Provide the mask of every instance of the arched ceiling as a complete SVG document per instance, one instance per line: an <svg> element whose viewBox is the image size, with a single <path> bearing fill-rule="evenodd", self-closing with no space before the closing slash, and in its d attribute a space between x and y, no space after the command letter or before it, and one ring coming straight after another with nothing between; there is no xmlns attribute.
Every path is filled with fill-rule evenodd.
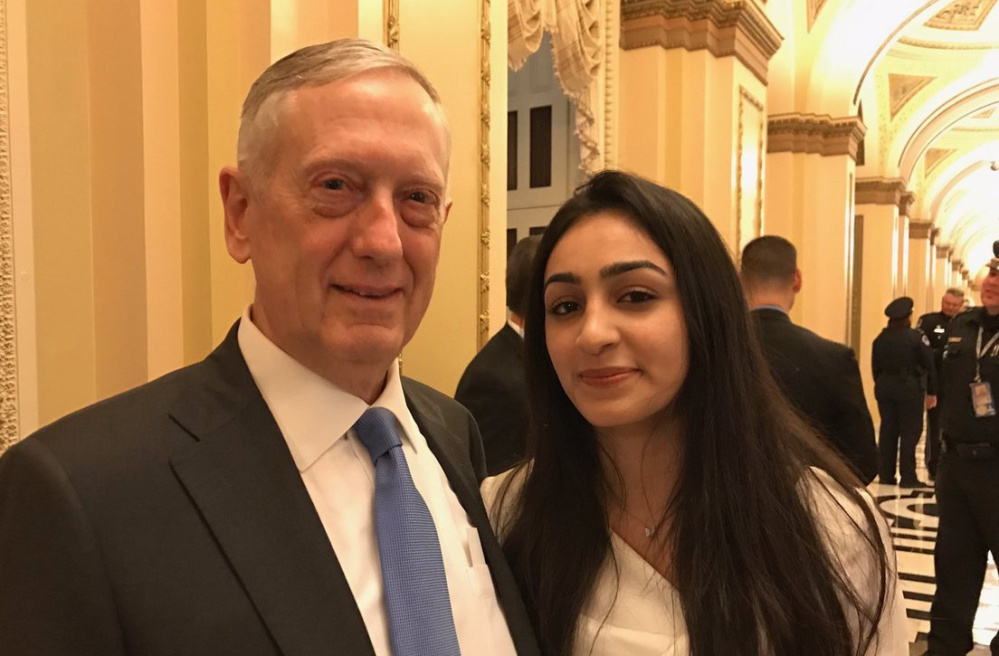
<svg viewBox="0 0 999 656"><path fill-rule="evenodd" d="M992 170L992 162L999 162L999 0L943 0L918 7L884 43L861 77L857 98L862 102L864 119L869 126L865 165L858 169L858 177L901 177L917 198L909 216L915 220L930 221L939 229L938 243L950 244L971 272L977 272L991 256L991 242L999 237L999 171Z"/></svg>

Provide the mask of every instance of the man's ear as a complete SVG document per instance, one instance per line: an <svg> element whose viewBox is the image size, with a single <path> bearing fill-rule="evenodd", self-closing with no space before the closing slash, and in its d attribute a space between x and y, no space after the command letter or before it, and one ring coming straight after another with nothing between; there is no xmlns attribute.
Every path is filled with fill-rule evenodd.
<svg viewBox="0 0 999 656"><path fill-rule="evenodd" d="M453 204L453 200L451 198L447 198L444 204L442 225L446 224L448 218Z"/></svg>
<svg viewBox="0 0 999 656"><path fill-rule="evenodd" d="M802 285L802 278L800 269L796 268L795 270L793 284L792 288L795 294L796 293L800 292Z"/></svg>
<svg viewBox="0 0 999 656"><path fill-rule="evenodd" d="M251 258L250 240L246 228L249 194L248 181L245 175L235 167L224 167L219 174L219 188L224 210L225 220L225 240L228 252L233 259L242 265Z"/></svg>

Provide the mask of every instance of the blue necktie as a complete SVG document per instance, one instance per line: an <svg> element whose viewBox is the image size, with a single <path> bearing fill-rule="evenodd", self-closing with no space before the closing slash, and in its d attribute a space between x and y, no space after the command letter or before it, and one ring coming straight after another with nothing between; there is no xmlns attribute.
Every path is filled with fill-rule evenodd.
<svg viewBox="0 0 999 656"><path fill-rule="evenodd" d="M395 417L387 408L368 408L352 428L370 454L375 470L375 519L391 642L394 656L460 656L441 551L434 523L426 504L414 484L395 427Z"/></svg>

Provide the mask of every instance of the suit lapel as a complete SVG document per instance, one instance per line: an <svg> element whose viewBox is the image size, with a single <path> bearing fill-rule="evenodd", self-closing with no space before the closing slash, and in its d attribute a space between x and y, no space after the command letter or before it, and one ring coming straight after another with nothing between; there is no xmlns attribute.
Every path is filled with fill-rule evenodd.
<svg viewBox="0 0 999 656"><path fill-rule="evenodd" d="M256 387L239 351L235 328L203 365L206 371L202 385L192 386L170 414L198 440L171 459L173 469L208 525L280 649L287 656L311 656L318 653L373 654L366 628L324 529L276 423Z"/></svg>
<svg viewBox="0 0 999 656"><path fill-rule="evenodd" d="M471 465L467 448L461 448L469 443L469 435L459 436L448 427L438 407L420 394L417 388L404 386L407 404L420 430L440 464L455 494L468 516L471 523L478 531L483 552L490 570L496 592L518 654L522 656L532 656L540 653L518 586L492 529L479 492L479 481Z"/></svg>

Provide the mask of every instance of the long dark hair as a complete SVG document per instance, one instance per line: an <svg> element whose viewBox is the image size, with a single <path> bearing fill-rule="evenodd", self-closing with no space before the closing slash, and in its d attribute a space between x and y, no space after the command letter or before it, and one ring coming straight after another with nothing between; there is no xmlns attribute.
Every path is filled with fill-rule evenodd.
<svg viewBox="0 0 999 656"><path fill-rule="evenodd" d="M543 278L550 255L562 236L581 219L605 210L625 213L656 243L673 266L689 339L689 369L672 407L682 426L682 464L669 509L671 528L662 545L671 557L671 579L681 600L692 656L721 654L847 656L864 653L873 640L888 597L888 557L873 512L858 492L858 479L812 432L779 395L752 331L743 293L728 250L712 224L692 202L675 192L628 174L605 170L583 185L558 211L544 235L535 259L525 330L526 367L532 419L528 461L500 488L498 517L507 518L500 530L505 552L517 576L545 654L561 656L572 652L580 617L611 549L607 507L608 489L594 429L575 408L561 387L546 347ZM846 578L827 546L802 483L813 480L822 485L808 465L819 462L856 508L853 525L881 575L876 605L871 606ZM511 480L523 483L513 494Z"/></svg>

